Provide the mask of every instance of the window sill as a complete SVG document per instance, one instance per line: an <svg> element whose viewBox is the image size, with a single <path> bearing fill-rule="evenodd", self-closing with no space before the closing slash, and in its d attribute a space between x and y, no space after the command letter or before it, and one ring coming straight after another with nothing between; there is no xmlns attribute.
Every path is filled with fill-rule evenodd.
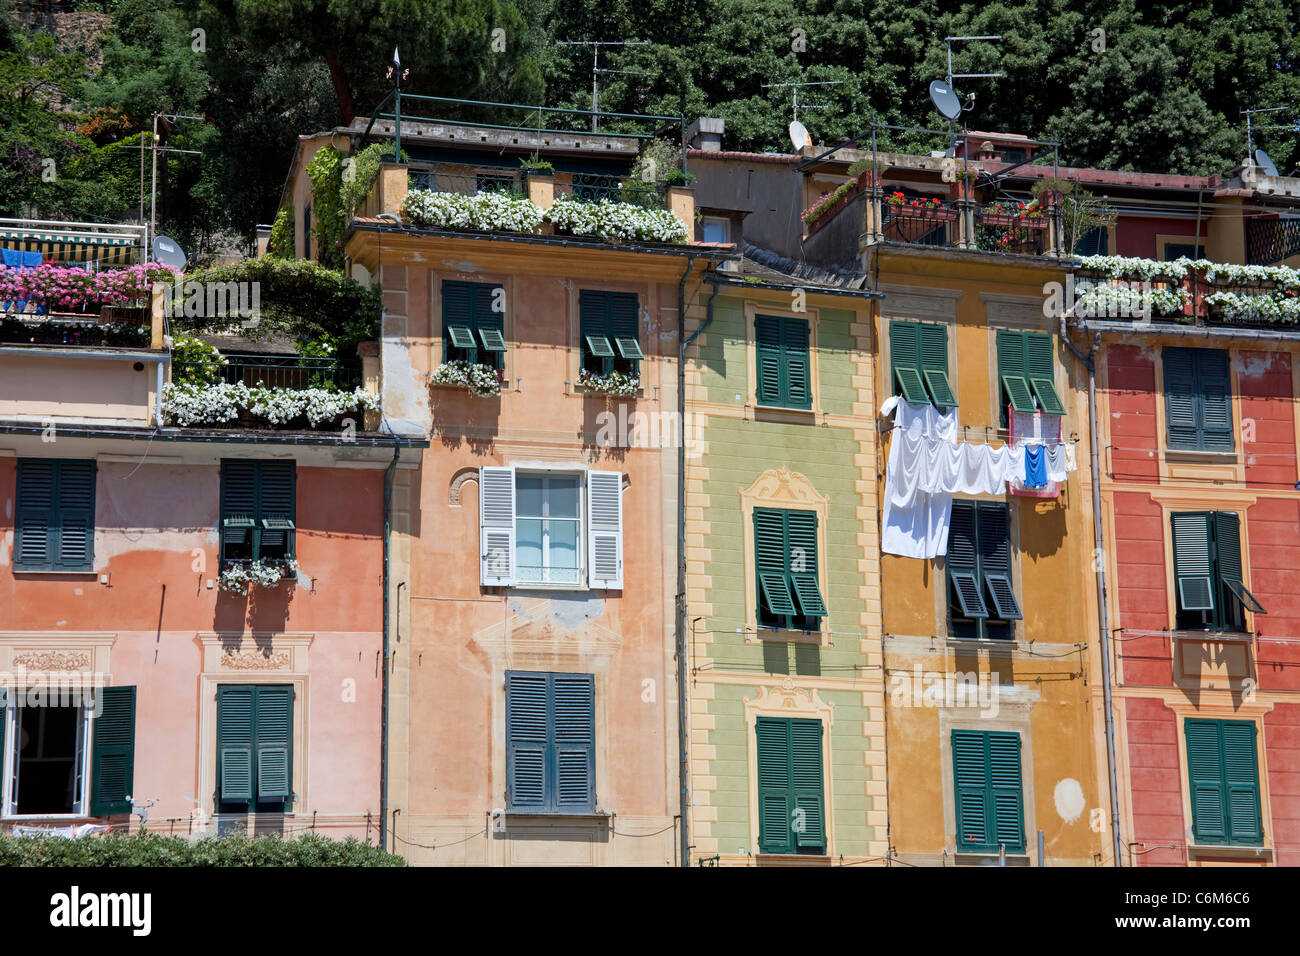
<svg viewBox="0 0 1300 956"><path fill-rule="evenodd" d="M616 814L605 811L555 811L533 810L517 810L509 809L504 812L505 818L524 820L530 819L543 820L569 819L583 821L600 821L613 819Z"/></svg>
<svg viewBox="0 0 1300 956"><path fill-rule="evenodd" d="M996 850L990 851L954 850L954 859L958 865L972 865L979 866L998 865L1002 859ZM1005 857L1007 866L1026 867L1030 865L1032 859L1028 853L1021 851L1008 852Z"/></svg>
<svg viewBox="0 0 1300 956"><path fill-rule="evenodd" d="M1187 845L1188 856L1229 858L1243 860L1257 860L1261 862L1271 862L1273 858L1273 848L1261 844L1257 846L1200 844Z"/></svg>
<svg viewBox="0 0 1300 956"><path fill-rule="evenodd" d="M640 388L634 392L627 394L616 394L575 384L571 385L573 393L584 397L634 401L640 399L645 398L646 394L645 390Z"/></svg>
<svg viewBox="0 0 1300 956"><path fill-rule="evenodd" d="M94 578L99 573L92 569L79 570L57 569L43 569L14 567L11 572L15 575L57 575L69 577L81 577Z"/></svg>
<svg viewBox="0 0 1300 956"><path fill-rule="evenodd" d="M1251 632L1231 631L1199 630L1182 630L1169 630L1169 634L1173 639L1202 643L1238 643L1249 644L1254 642L1254 636Z"/></svg>
<svg viewBox="0 0 1300 956"><path fill-rule="evenodd" d="M820 408L806 408L770 405L755 402L751 402L748 407L753 411L754 420L766 420L804 422L815 424L817 419L822 413Z"/></svg>
<svg viewBox="0 0 1300 956"><path fill-rule="evenodd" d="M833 865L833 858L824 851L817 853L767 853L760 851L754 858L757 866L768 866L797 867L799 866L826 867Z"/></svg>
<svg viewBox="0 0 1300 956"><path fill-rule="evenodd" d="M751 623L748 628L751 643L773 642L778 643L795 643L829 647L834 645L829 640L829 636L826 632L779 629Z"/></svg>
<svg viewBox="0 0 1300 956"><path fill-rule="evenodd" d="M1166 446L1163 451L1167 459L1172 460L1184 459L1190 461L1230 464L1237 463L1238 455L1236 450L1217 450L1185 449Z"/></svg>

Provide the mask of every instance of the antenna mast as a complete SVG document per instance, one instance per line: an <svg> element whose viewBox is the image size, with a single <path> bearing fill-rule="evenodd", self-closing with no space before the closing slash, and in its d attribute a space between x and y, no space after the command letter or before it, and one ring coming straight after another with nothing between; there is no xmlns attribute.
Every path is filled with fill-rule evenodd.
<svg viewBox="0 0 1300 956"><path fill-rule="evenodd" d="M626 74L631 75L650 76L655 74L638 71L608 69L599 67L599 53L602 46L616 47L638 45L648 45L649 41L566 41L558 41L560 45L588 46L592 48L593 59L592 72L592 133L598 132L599 94L599 85L598 78L600 73Z"/></svg>

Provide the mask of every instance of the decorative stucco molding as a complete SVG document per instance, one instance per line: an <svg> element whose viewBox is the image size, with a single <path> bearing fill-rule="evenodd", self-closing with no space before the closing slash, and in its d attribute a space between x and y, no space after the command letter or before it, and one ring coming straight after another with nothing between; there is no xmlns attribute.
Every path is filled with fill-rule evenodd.
<svg viewBox="0 0 1300 956"><path fill-rule="evenodd" d="M66 651L49 649L20 652L14 655L11 662L14 668L23 667L30 670L53 672L83 671L91 666L91 654L83 651Z"/></svg>

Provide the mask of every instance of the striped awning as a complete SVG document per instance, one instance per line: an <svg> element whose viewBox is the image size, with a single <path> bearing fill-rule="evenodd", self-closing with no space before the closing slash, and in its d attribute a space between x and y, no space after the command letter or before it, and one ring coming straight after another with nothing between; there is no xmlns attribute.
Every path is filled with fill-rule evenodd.
<svg viewBox="0 0 1300 956"><path fill-rule="evenodd" d="M0 230L0 246L26 252L40 252L45 263L63 264L96 262L101 266L129 266L139 261L137 240L131 237L78 235L48 230Z"/></svg>

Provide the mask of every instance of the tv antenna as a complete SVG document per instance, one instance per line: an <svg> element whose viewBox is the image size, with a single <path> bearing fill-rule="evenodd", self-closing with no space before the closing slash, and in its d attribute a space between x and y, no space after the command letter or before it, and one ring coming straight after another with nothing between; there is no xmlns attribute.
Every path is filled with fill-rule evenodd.
<svg viewBox="0 0 1300 956"><path fill-rule="evenodd" d="M799 87L821 85L841 85L846 81L798 81L797 82L766 84L761 84L762 88L793 88L792 104L793 116L793 121L798 122L798 112L800 108L817 110L831 108L826 105L800 104L798 100Z"/></svg>
<svg viewBox="0 0 1300 956"><path fill-rule="evenodd" d="M593 61L592 70L592 133L598 132L599 94L599 74L603 73L648 76L655 75L649 72L600 68L599 63L600 47L617 47L639 45L648 45L649 41L566 41L558 41L559 45L565 45L588 46L592 48Z"/></svg>
<svg viewBox="0 0 1300 956"><path fill-rule="evenodd" d="M160 140L158 125L160 118L166 121L187 120L205 121L205 117L185 114L172 114L156 111L153 115L151 145L152 155L152 167L150 191L150 213L144 240L144 251L147 258L150 251L149 237L156 232L156 184L159 152L170 153L202 154L200 150L190 150L159 146ZM140 218L143 219L143 187L144 137L141 136L141 185Z"/></svg>
<svg viewBox="0 0 1300 956"><path fill-rule="evenodd" d="M973 109L975 97L973 93L967 96L965 104L962 106L953 86L954 79L1002 78L1005 74L1001 72L991 73L954 73L952 61L953 51L952 46L954 42L1001 41L1003 37L999 35L962 35L945 37L947 53L946 91L942 89L938 80L931 83L930 92L931 98L937 110L949 121L950 133L950 141L946 156L955 156L956 128L956 120L961 113ZM955 114L953 104L954 100L958 105Z"/></svg>
<svg viewBox="0 0 1300 956"><path fill-rule="evenodd" d="M1288 107L1246 109L1239 112L1246 117L1247 144L1248 148L1246 165L1255 165L1264 169L1267 175L1278 176L1276 168L1268 154L1262 150L1256 150L1253 146L1253 132L1259 130L1285 130L1300 133L1300 119L1286 124L1253 125L1252 118L1255 114L1280 112L1289 109Z"/></svg>

